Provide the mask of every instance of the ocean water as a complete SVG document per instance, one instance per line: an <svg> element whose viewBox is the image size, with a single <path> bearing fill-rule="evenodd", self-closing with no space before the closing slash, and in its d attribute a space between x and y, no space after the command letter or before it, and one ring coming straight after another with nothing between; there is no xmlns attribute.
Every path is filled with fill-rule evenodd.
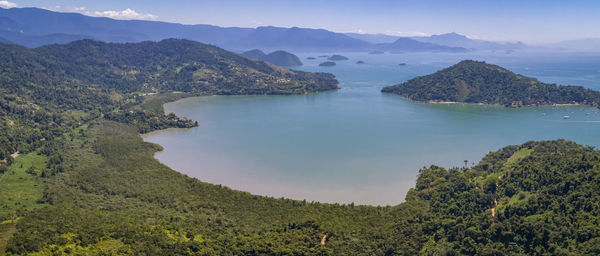
<svg viewBox="0 0 600 256"><path fill-rule="evenodd" d="M563 138L587 145L600 146L600 111L596 108L576 106L553 106L512 109L498 106L461 104L430 104L411 101L399 96L379 93L382 87L399 83L414 77L431 73L465 59L485 60L524 75L536 77L543 82L577 85L600 90L600 55L555 53L490 53L450 54L436 53L375 55L342 53L351 60L338 62L336 67L318 67L324 59L306 60L307 56L316 56L322 54L299 54L305 65L295 69L334 73L340 82L341 90L301 96L211 96L185 99L165 105L166 111L197 120L200 126L192 129L169 130L155 133L145 139L163 146L165 150L156 154L157 159L176 170L209 183L220 184L255 194L312 201L382 205L394 205L403 201L407 191L414 186L419 169L433 164L446 167L470 165L476 163L487 153L512 144L519 144L531 140L547 140ZM366 61L362 66L354 63L359 60Z"/></svg>

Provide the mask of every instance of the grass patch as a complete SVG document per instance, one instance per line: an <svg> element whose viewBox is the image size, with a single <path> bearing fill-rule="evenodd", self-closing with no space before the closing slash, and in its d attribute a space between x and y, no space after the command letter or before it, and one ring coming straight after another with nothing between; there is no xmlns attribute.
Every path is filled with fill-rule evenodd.
<svg viewBox="0 0 600 256"><path fill-rule="evenodd" d="M529 156L533 151L533 149L527 148L523 148L517 151L507 159L505 164L503 168L504 170L505 171L509 169L511 167L516 164L521 160Z"/></svg>
<svg viewBox="0 0 600 256"><path fill-rule="evenodd" d="M498 204L497 209L496 209L498 213L499 214L503 213L506 208L509 207L516 207L525 206L528 202L532 195L532 193L530 192L522 191L518 193L509 198L506 197L501 200Z"/></svg>
<svg viewBox="0 0 600 256"><path fill-rule="evenodd" d="M39 176L41 172L46 166L46 156L37 154L37 152L33 152L28 154L22 155L16 158L14 162L9 168L9 170L0 176L0 221L6 220L21 211L36 208L42 205L36 202L41 199L43 187L41 178Z"/></svg>

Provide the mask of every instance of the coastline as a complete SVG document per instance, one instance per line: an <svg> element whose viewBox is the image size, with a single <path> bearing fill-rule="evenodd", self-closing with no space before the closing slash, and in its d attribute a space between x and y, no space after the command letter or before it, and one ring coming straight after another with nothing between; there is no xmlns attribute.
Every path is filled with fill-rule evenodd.
<svg viewBox="0 0 600 256"><path fill-rule="evenodd" d="M429 101L426 103L437 104L455 104L460 102L450 101Z"/></svg>
<svg viewBox="0 0 600 256"><path fill-rule="evenodd" d="M171 127L173 128L169 128L158 130L153 131L146 133L139 133L139 136L143 139L145 140L147 138L156 135L166 132L174 130L179 130L192 129L196 127L188 128L179 128Z"/></svg>

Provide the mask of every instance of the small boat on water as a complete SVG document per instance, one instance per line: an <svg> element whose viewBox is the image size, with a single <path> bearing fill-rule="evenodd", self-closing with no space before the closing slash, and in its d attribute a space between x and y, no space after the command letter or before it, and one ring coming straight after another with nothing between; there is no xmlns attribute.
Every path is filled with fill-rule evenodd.
<svg viewBox="0 0 600 256"><path fill-rule="evenodd" d="M562 119L569 119L571 117L567 115L562 117L564 118Z"/></svg>

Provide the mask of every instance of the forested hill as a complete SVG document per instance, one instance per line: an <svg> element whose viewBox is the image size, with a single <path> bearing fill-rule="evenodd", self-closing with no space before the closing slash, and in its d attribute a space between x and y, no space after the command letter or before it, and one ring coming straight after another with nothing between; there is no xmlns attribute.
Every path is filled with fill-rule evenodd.
<svg viewBox="0 0 600 256"><path fill-rule="evenodd" d="M417 77L401 84L383 88L382 92L398 94L413 100L438 102L443 101L474 103L497 104L508 106L518 106L564 104L581 104L599 106L600 102L600 92L591 90L580 86L558 86L554 84L543 83L535 79L516 74L499 66L476 61L464 60L450 67L426 76Z"/></svg>
<svg viewBox="0 0 600 256"><path fill-rule="evenodd" d="M119 44L88 40L83 40L64 45L50 45L31 50L36 54L50 61L56 61L53 66L46 67L50 71L54 68L64 70L65 75L88 83L107 86L125 92L141 91L146 92L177 91L208 94L297 94L336 89L337 83L332 74L292 71L281 68L212 46L188 40L167 39L159 42L150 42Z"/></svg>

